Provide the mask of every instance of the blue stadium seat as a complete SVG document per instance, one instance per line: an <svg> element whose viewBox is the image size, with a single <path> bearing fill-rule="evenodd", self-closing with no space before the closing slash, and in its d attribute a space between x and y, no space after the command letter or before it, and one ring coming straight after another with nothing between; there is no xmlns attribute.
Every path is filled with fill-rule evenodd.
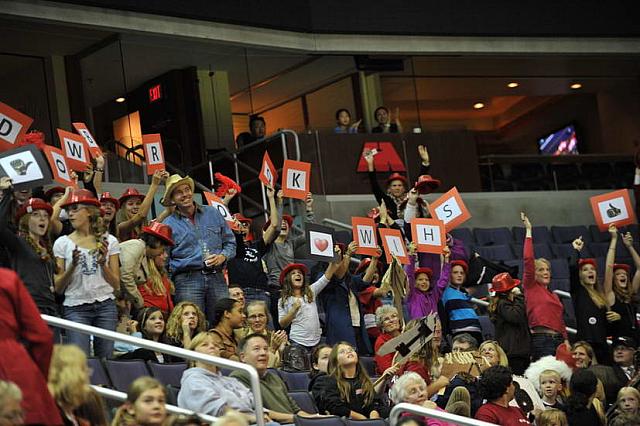
<svg viewBox="0 0 640 426"><path fill-rule="evenodd" d="M516 259L514 260L509 260L504 262L504 264L509 266L512 267L516 267L518 268L518 272L517 277L513 277L515 278L522 279L522 276L524 268L523 263L521 259Z"/></svg>
<svg viewBox="0 0 640 426"><path fill-rule="evenodd" d="M495 335L495 330L494 325L488 316L478 316L480 323L482 331L482 335L485 340L493 340Z"/></svg>
<svg viewBox="0 0 640 426"><path fill-rule="evenodd" d="M158 363L149 361L147 364L152 376L164 384L179 387L181 383L182 374L187 368L187 364L183 362L181 363Z"/></svg>
<svg viewBox="0 0 640 426"><path fill-rule="evenodd" d="M600 231L597 225L590 225L589 228L590 235L591 237L591 241L595 243L609 241L610 239L608 231Z"/></svg>
<svg viewBox="0 0 640 426"><path fill-rule="evenodd" d="M340 417L336 416L314 417L303 417L296 415L294 417L294 422L296 426L344 426L344 422Z"/></svg>
<svg viewBox="0 0 640 426"><path fill-rule="evenodd" d="M166 385L167 393L167 398L166 403L177 406L177 400L180 389L180 387L176 387L171 385Z"/></svg>
<svg viewBox="0 0 640 426"><path fill-rule="evenodd" d="M291 391L287 394L296 402L300 409L308 413L313 414L317 414L318 412L315 402L311 394L306 390L299 391Z"/></svg>
<svg viewBox="0 0 640 426"><path fill-rule="evenodd" d="M139 377L149 375L149 372L143 360L110 360L108 359L104 361L106 369L110 377L114 388L119 391L123 392L127 392L131 383Z"/></svg>
<svg viewBox="0 0 640 426"><path fill-rule="evenodd" d="M573 247L569 242L564 244L552 244L551 247L554 254L556 258L565 259L569 258L573 255L575 251ZM584 246L582 253L582 257L592 257L591 251L589 250L588 246Z"/></svg>
<svg viewBox="0 0 640 426"><path fill-rule="evenodd" d="M337 230L339 231L335 231L334 235L336 242L342 243L347 245L353 240L352 236L352 232L347 230Z"/></svg>
<svg viewBox="0 0 640 426"><path fill-rule="evenodd" d="M504 245L513 242L513 237L510 231L507 227L500 227L498 228L474 228L474 233L477 244L482 246L497 245Z"/></svg>
<svg viewBox="0 0 640 426"><path fill-rule="evenodd" d="M504 244L503 245L481 246L477 246L473 249L481 256L489 260L498 261L503 260L501 261L513 260L516 258L510 246L511 245Z"/></svg>
<svg viewBox="0 0 640 426"><path fill-rule="evenodd" d="M376 374L376 366L375 361L373 357L369 357L361 356L359 359L361 364L366 370L370 377Z"/></svg>
<svg viewBox="0 0 640 426"><path fill-rule="evenodd" d="M552 279L564 279L569 280L569 266L567 260L562 258L560 259L549 259L551 264L551 271Z"/></svg>
<svg viewBox="0 0 640 426"><path fill-rule="evenodd" d="M570 291L570 281L569 279L561 278L556 278L552 276L551 282L549 287L552 291L555 290L560 290L568 292Z"/></svg>
<svg viewBox="0 0 640 426"><path fill-rule="evenodd" d="M89 357L87 360L87 365L90 369L91 373L90 378L90 383L97 386L112 387L111 381L100 359L93 357Z"/></svg>
<svg viewBox="0 0 640 426"><path fill-rule="evenodd" d="M551 234L549 230L546 226L534 226L532 229L532 236L534 243L552 243L553 239ZM513 227L512 232L514 239L515 243L523 244L525 236L525 227Z"/></svg>
<svg viewBox="0 0 640 426"><path fill-rule="evenodd" d="M591 236L589 231L586 226L552 226L551 231L554 241L559 244L563 244L570 243L581 235L585 242L591 242Z"/></svg>
<svg viewBox="0 0 640 426"><path fill-rule="evenodd" d="M471 231L469 228L456 228L448 232L453 236L453 238L461 240L464 244L464 245L468 247L475 244L475 240Z"/></svg>
<svg viewBox="0 0 640 426"><path fill-rule="evenodd" d="M287 385L289 391L307 391L310 380L308 372L289 372L281 370L277 370L279 375Z"/></svg>
<svg viewBox="0 0 640 426"><path fill-rule="evenodd" d="M387 426L386 420L382 419L378 419L356 420L352 420L347 418L346 417L344 421L346 426Z"/></svg>
<svg viewBox="0 0 640 426"><path fill-rule="evenodd" d="M548 243L534 243L534 255L537 259L541 257L547 259L551 259L554 257L551 249ZM523 244L512 244L513 251L517 258L523 258Z"/></svg>
<svg viewBox="0 0 640 426"><path fill-rule="evenodd" d="M607 242L595 242L589 243L588 247L592 254L596 257L606 257L609 248L610 242L606 241Z"/></svg>

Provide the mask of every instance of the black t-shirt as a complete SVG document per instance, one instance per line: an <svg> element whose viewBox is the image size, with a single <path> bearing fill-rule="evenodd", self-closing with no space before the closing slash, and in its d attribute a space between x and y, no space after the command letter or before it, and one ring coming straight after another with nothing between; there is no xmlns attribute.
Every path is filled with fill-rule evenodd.
<svg viewBox="0 0 640 426"><path fill-rule="evenodd" d="M268 289L268 281L262 265L262 257L265 247L262 239L247 243L243 241L242 235L236 233L236 256L228 262L228 274L230 283L239 285L243 288L251 287L266 290Z"/></svg>

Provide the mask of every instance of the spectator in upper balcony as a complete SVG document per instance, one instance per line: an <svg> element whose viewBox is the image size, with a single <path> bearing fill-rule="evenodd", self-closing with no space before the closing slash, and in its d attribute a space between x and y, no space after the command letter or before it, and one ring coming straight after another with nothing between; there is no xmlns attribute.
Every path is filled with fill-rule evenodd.
<svg viewBox="0 0 640 426"><path fill-rule="evenodd" d="M249 122L249 132L244 132L238 135L236 139L236 145L238 148L251 143L266 136L266 123L265 119L261 116L257 115L251 115Z"/></svg>
<svg viewBox="0 0 640 426"><path fill-rule="evenodd" d="M397 106L395 109L395 113L393 117L393 124L391 121L391 117L388 109L384 106L380 106L374 111L374 116L379 125L373 128L372 129L372 133L402 133L403 129L401 124L399 120L399 109Z"/></svg>
<svg viewBox="0 0 640 426"><path fill-rule="evenodd" d="M358 133L358 128L362 120L362 119L356 121L352 123L351 120L351 115L348 109L342 108L337 110L335 115L337 123L337 125L334 129L334 133L346 133L353 134Z"/></svg>

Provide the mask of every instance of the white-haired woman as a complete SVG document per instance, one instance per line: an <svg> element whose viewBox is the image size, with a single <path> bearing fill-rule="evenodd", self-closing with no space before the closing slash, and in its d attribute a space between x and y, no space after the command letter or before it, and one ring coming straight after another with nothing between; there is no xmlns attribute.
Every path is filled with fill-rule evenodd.
<svg viewBox="0 0 640 426"><path fill-rule="evenodd" d="M376 354L374 359L375 361L377 373L380 374L392 366L395 351L383 356L377 355L378 350L388 341L396 337L400 334L400 318L397 310L394 306L388 305L383 305L377 309L375 313L377 326L380 328L381 333L377 338L374 346L374 350Z"/></svg>
<svg viewBox="0 0 640 426"><path fill-rule="evenodd" d="M409 403L432 409L439 411L444 411L433 402L429 400L426 383L420 375L414 372L407 372L397 379L390 391L390 398L394 404L403 403ZM438 420L425 417L423 419L428 426L447 425L448 423Z"/></svg>

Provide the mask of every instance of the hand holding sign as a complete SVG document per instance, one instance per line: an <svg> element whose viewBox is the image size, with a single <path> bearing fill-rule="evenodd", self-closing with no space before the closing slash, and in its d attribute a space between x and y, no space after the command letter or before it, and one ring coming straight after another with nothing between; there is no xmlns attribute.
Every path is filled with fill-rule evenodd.
<svg viewBox="0 0 640 426"><path fill-rule="evenodd" d="M414 218L411 223L412 233L412 240L416 245L419 252L431 253L438 254L443 253L443 250L446 246L446 235L444 223L437 219L432 219Z"/></svg>
<svg viewBox="0 0 640 426"><path fill-rule="evenodd" d="M386 228L380 228L379 231L386 255L387 263L391 263L394 256L397 258L400 263L405 264L409 263L408 253L404 243L404 240L400 231L396 229Z"/></svg>
<svg viewBox="0 0 640 426"><path fill-rule="evenodd" d="M463 202L458 190L454 187L428 206L432 217L441 220L444 224L447 231L451 230L468 220L471 216Z"/></svg>
<svg viewBox="0 0 640 426"><path fill-rule="evenodd" d="M282 185L284 196L298 199L305 200L309 192L310 180L311 164L292 160L285 160L283 167Z"/></svg>
<svg viewBox="0 0 640 426"><path fill-rule="evenodd" d="M87 144L91 157L95 159L103 156L102 152L100 148L89 130L85 124L80 122L72 123L72 124L76 130L85 140Z"/></svg>
<svg viewBox="0 0 640 426"><path fill-rule="evenodd" d="M364 255L375 256L378 250L377 235L377 229L374 220L366 217L352 217L352 231L354 240L358 245L358 249L355 253Z"/></svg>
<svg viewBox="0 0 640 426"><path fill-rule="evenodd" d="M72 179L71 170L68 166L64 155L60 149L47 145L43 150L52 171L54 181L58 182L65 186L76 187L76 182Z"/></svg>
<svg viewBox="0 0 640 426"><path fill-rule="evenodd" d="M591 197L590 200L596 223L601 231L607 230L608 226L613 224L619 227L630 224L635 223L635 217L629 195L628 190L617 190L609 193Z"/></svg>
<svg viewBox="0 0 640 426"><path fill-rule="evenodd" d="M265 151L262 164L261 170L259 175L259 179L263 182L265 186L275 188L275 184L277 181L278 175L275 167L269 156L267 151Z"/></svg>
<svg viewBox="0 0 640 426"><path fill-rule="evenodd" d="M142 136L147 170L147 175L153 175L156 170L166 170L162 143L160 134L149 134Z"/></svg>
<svg viewBox="0 0 640 426"><path fill-rule="evenodd" d="M70 132L65 131L61 129L57 129L58 134L62 150L67 160L67 164L71 169L79 171L84 171L90 163L87 143L83 137Z"/></svg>
<svg viewBox="0 0 640 426"><path fill-rule="evenodd" d="M210 206L215 207L225 220L231 227L234 223L234 219L227 207L222 199L218 197L214 194L210 192L204 192L205 199Z"/></svg>

